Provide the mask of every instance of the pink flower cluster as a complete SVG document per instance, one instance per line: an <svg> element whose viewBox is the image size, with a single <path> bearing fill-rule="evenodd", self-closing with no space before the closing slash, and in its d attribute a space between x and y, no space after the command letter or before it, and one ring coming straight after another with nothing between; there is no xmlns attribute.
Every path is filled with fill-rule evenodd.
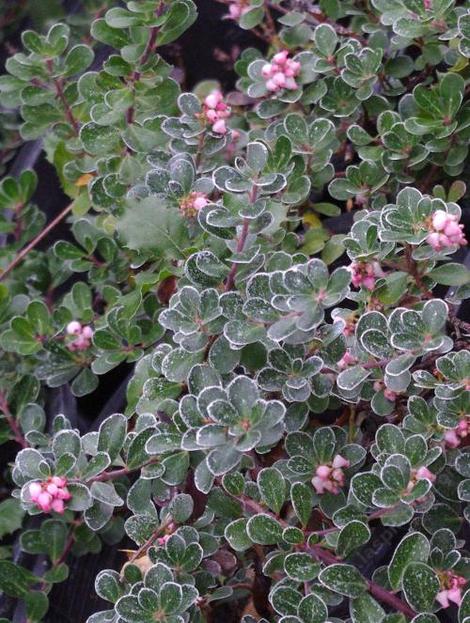
<svg viewBox="0 0 470 623"><path fill-rule="evenodd" d="M349 349L348 348L343 356L337 363L338 367L342 370L346 369L348 367L357 363L357 359L355 356L350 353Z"/></svg>
<svg viewBox="0 0 470 623"><path fill-rule="evenodd" d="M67 344L67 348L72 352L76 351L87 350L90 346L93 335L93 331L91 327L86 325L82 326L80 322L76 321L71 321L66 328L66 333L70 336L74 336L75 338Z"/></svg>
<svg viewBox="0 0 470 623"><path fill-rule="evenodd" d="M462 601L462 588L466 585L467 581L464 577L458 575L450 570L443 572L441 579L441 588L436 597L436 599L444 609L450 606L450 602L452 602L458 606L460 606Z"/></svg>
<svg viewBox="0 0 470 623"><path fill-rule="evenodd" d="M204 193L200 192L193 191L188 195L181 200L180 204L180 208L184 216L192 218L196 216L199 210L205 207L209 202L208 197Z"/></svg>
<svg viewBox="0 0 470 623"><path fill-rule="evenodd" d="M250 6L246 4L243 0L237 0L230 3L228 9L229 7L229 17L232 19L237 20L248 11L250 10Z"/></svg>
<svg viewBox="0 0 470 623"><path fill-rule="evenodd" d="M353 261L349 267L351 274L351 278L352 284L356 287L364 286L367 290L373 290L376 282L376 278L383 275L380 265L376 262L370 263L358 261Z"/></svg>
<svg viewBox="0 0 470 623"><path fill-rule="evenodd" d="M455 448L459 446L464 438L468 436L470 432L470 423L469 418L465 418L460 420L459 424L453 429L446 430L444 433L444 440L447 446L451 448Z"/></svg>
<svg viewBox="0 0 470 623"><path fill-rule="evenodd" d="M46 513L53 511L63 515L65 508L65 502L71 499L72 496L67 488L67 480L62 477L54 476L43 482L34 482L29 485L29 492L31 499L39 509Z"/></svg>
<svg viewBox="0 0 470 623"><path fill-rule="evenodd" d="M397 397L397 393L385 387L383 382L381 381L375 381L373 386L374 390L378 392L382 390L383 388L385 398L386 398L392 402L395 402Z"/></svg>
<svg viewBox="0 0 470 623"><path fill-rule="evenodd" d="M426 241L434 250L438 251L456 245L463 246L468 244L463 231L464 227L461 223L460 225L458 216L448 213L443 210L438 210L432 215L430 233L426 236Z"/></svg>
<svg viewBox="0 0 470 623"><path fill-rule="evenodd" d="M312 479L312 483L317 493L322 494L326 491L330 492L334 494L338 494L340 490L344 485L345 481L345 477L342 468L345 467L349 467L350 463L349 461L338 454L334 458L331 465L324 464L317 467L315 475Z"/></svg>
<svg viewBox="0 0 470 623"><path fill-rule="evenodd" d="M271 62L264 65L262 69L262 75L266 81L266 88L270 91L275 92L284 89L294 90L299 87L295 79L299 74L301 69L301 64L288 57L289 53L287 50L283 50L275 54Z"/></svg>
<svg viewBox="0 0 470 623"><path fill-rule="evenodd" d="M205 97L203 105L204 116L208 122L212 127L212 131L217 134L224 135L227 133L226 119L230 117L231 109L223 100L223 95L220 90L215 90Z"/></svg>

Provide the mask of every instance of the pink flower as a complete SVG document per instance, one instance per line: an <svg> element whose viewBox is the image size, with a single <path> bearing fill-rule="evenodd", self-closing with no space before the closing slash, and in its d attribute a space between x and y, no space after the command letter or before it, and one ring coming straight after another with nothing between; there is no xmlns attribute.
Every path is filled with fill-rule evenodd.
<svg viewBox="0 0 470 623"><path fill-rule="evenodd" d="M446 590L442 590L437 594L436 599L441 605L444 609L445 608L449 607L448 595L448 591Z"/></svg>
<svg viewBox="0 0 470 623"><path fill-rule="evenodd" d="M358 261L353 261L349 267L351 274L351 278L352 284L356 287L364 286L367 290L374 290L377 276L383 276L383 272L378 262L369 263Z"/></svg>
<svg viewBox="0 0 470 623"><path fill-rule="evenodd" d="M39 496L42 492L42 487L40 483L36 482L29 484L29 493L32 500L36 502L37 501Z"/></svg>
<svg viewBox="0 0 470 623"><path fill-rule="evenodd" d="M202 116L212 127L212 131L217 134L223 135L227 133L226 119L230 118L231 109L223 100L223 95L220 90L215 90L205 97L203 104L203 111Z"/></svg>
<svg viewBox="0 0 470 623"><path fill-rule="evenodd" d="M446 430L443 436L445 444L450 448L454 448L458 447L461 443L463 439L467 437L470 431L470 418L467 416L460 420L455 428Z"/></svg>
<svg viewBox="0 0 470 623"><path fill-rule="evenodd" d="M460 222L457 215L448 213L443 210L438 210L431 216L430 229L425 241L436 251L440 251L446 248L456 246L463 246L468 244L463 231L464 227Z"/></svg>
<svg viewBox="0 0 470 623"><path fill-rule="evenodd" d="M262 68L261 72L263 77L266 78L267 78L271 77L272 73L272 67L271 63L266 63Z"/></svg>
<svg viewBox="0 0 470 623"><path fill-rule="evenodd" d="M180 209L184 215L188 218L194 218L200 210L206 206L209 202L207 196L203 193L194 191L185 197L180 201Z"/></svg>
<svg viewBox="0 0 470 623"><path fill-rule="evenodd" d="M458 606L460 606L462 601L462 588L466 585L467 581L464 577L458 575L450 569L440 574L441 589L437 595L436 599L444 609L450 606L450 602L452 602Z"/></svg>
<svg viewBox="0 0 470 623"><path fill-rule="evenodd" d="M418 480L426 479L433 483L436 479L436 475L430 471L427 467L423 466L419 468L418 468L415 475L417 480Z"/></svg>
<svg viewBox="0 0 470 623"><path fill-rule="evenodd" d="M70 500L72 496L66 486L67 480L61 477L54 476L43 482L34 482L29 485L28 489L32 502L43 512L47 513L53 511L63 515L65 510L65 506L64 502Z"/></svg>
<svg viewBox="0 0 470 623"><path fill-rule="evenodd" d="M448 219L448 213L443 210L437 210L432 217L432 225L436 231L442 231L445 227L447 223Z"/></svg>
<svg viewBox="0 0 470 623"><path fill-rule="evenodd" d="M220 102L222 102L223 98L222 94L219 90L214 90L205 98L204 102L207 107L211 109L215 109Z"/></svg>
<svg viewBox="0 0 470 623"><path fill-rule="evenodd" d="M75 336L75 339L67 343L67 348L72 352L77 351L86 350L90 347L91 343L91 339L93 335L93 329L89 326L83 326L77 321L72 321L67 325L66 330L66 334Z"/></svg>
<svg viewBox="0 0 470 623"><path fill-rule="evenodd" d="M52 510L60 514L63 514L65 509L64 502L63 500L57 498L52 500L51 506Z"/></svg>
<svg viewBox="0 0 470 623"><path fill-rule="evenodd" d="M320 465L316 470L316 474L319 478L324 479L328 478L331 472L331 468L326 465Z"/></svg>
<svg viewBox="0 0 470 623"><path fill-rule="evenodd" d="M250 6L244 4L238 0L233 2L229 5L229 18L237 20L248 11L250 10Z"/></svg>
<svg viewBox="0 0 470 623"><path fill-rule="evenodd" d="M335 456L335 457L332 464L334 469L345 467L349 467L350 463L350 462L339 454Z"/></svg>
<svg viewBox="0 0 470 623"><path fill-rule="evenodd" d="M460 588L453 588L448 591L447 596L449 600L450 601L454 602L456 605L460 606L462 599L462 592Z"/></svg>
<svg viewBox="0 0 470 623"><path fill-rule="evenodd" d="M82 330L82 336L86 338L87 339L91 339L93 335L93 331L91 327L89 326L84 326Z"/></svg>
<svg viewBox="0 0 470 623"><path fill-rule="evenodd" d="M283 89L294 90L299 87L294 77L299 75L301 68L301 64L293 60L288 57L289 51L283 50L274 55L271 62L265 64L262 68L261 73L266 82L266 87L268 91L275 92Z"/></svg>
<svg viewBox="0 0 470 623"><path fill-rule="evenodd" d="M338 494L342 486L344 486L345 478L342 468L350 465L349 461L340 455L339 454L334 457L331 465L322 464L316 468L315 475L312 479L312 484L318 494L322 494L326 491L330 492L334 494Z"/></svg>
<svg viewBox="0 0 470 623"><path fill-rule="evenodd" d="M212 129L216 134L220 134L222 135L227 133L227 129L226 124L224 119L219 119L213 124Z"/></svg>
<svg viewBox="0 0 470 623"><path fill-rule="evenodd" d="M390 401L393 402L395 402L397 397L397 394L393 391L387 388L385 388L384 391L384 397Z"/></svg>
<svg viewBox="0 0 470 623"><path fill-rule="evenodd" d="M44 512L49 512L51 509L51 505L53 498L50 494L44 491L39 494L39 495L37 499L37 506Z"/></svg>
<svg viewBox="0 0 470 623"><path fill-rule="evenodd" d="M356 363L357 362L357 358L352 355L349 350L346 350L346 351L342 358L337 363L338 367L342 370L346 368L350 365L352 365Z"/></svg>
<svg viewBox="0 0 470 623"><path fill-rule="evenodd" d="M70 322L69 322L66 328L66 331L68 335L78 335L81 333L82 327L79 321L72 321Z"/></svg>

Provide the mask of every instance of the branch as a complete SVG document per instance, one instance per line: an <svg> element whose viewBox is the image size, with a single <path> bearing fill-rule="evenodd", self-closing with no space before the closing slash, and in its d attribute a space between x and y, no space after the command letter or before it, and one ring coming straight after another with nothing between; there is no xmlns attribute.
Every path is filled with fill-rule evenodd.
<svg viewBox="0 0 470 623"><path fill-rule="evenodd" d="M249 219L245 218L243 221L241 234L237 244L236 251L238 253L242 252L244 248L248 234L249 230ZM228 275L225 287L225 291L229 291L233 288L236 274L238 269L238 264L234 262ZM249 199L251 204L254 204L257 198L257 188L258 187L254 186L249 194Z"/></svg>
<svg viewBox="0 0 470 623"><path fill-rule="evenodd" d="M76 135L78 135L80 130L80 125L78 121L77 121L67 100L64 93L62 83L59 79L54 79L53 81L56 91L57 96L63 105L65 114L67 121L71 124Z"/></svg>
<svg viewBox="0 0 470 623"><path fill-rule="evenodd" d="M170 515L152 534L139 548L131 557L128 562L131 564L136 560L142 556L154 542L166 529L172 522Z"/></svg>
<svg viewBox="0 0 470 623"><path fill-rule="evenodd" d="M72 211L73 203L68 206L43 229L23 250L19 252L15 258L0 275L0 281L4 280L7 275L19 264L20 264L30 251L36 247L50 232L54 228Z"/></svg>
<svg viewBox="0 0 470 623"><path fill-rule="evenodd" d="M407 604L394 594L372 581L365 578L368 587L368 591L378 600L392 607L396 610L402 613L409 618L413 618L416 614ZM331 551L325 549L318 545L315 545L310 547L306 547L306 551L307 551L320 561L328 565L342 563L343 561L335 556Z"/></svg>
<svg viewBox="0 0 470 623"><path fill-rule="evenodd" d="M120 477L125 476L151 464L158 462L158 459L153 458L135 468L130 468L126 467L120 468L106 472L106 471L98 475L93 477L86 481L87 484L90 484L94 482L102 482L119 478Z"/></svg>
<svg viewBox="0 0 470 623"><path fill-rule="evenodd" d="M367 583L369 592L381 602L389 605L410 618L413 618L416 614L407 604L394 594L372 581L364 578ZM320 545L306 546L302 546L306 552L311 554L320 561L327 565L344 563L337 557L329 550ZM245 508L251 510L256 513L262 513L270 515L284 527L290 526L285 520L281 519L257 502L245 496L241 496L241 500ZM378 519L393 509L380 509L368 516L368 521ZM324 530L312 532L308 534L316 534L322 536L340 528L332 528Z"/></svg>
<svg viewBox="0 0 470 623"><path fill-rule="evenodd" d="M9 407L6 397L3 393L0 393L0 410L4 415L6 421L14 436L14 440L23 448L30 447L26 440L21 431L16 420L11 413Z"/></svg>

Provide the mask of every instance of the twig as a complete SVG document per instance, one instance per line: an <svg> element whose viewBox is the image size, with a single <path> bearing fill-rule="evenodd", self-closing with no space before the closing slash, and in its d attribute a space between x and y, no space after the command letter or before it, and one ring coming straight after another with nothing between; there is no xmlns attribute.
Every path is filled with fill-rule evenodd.
<svg viewBox="0 0 470 623"><path fill-rule="evenodd" d="M6 421L12 432L14 436L14 440L23 448L29 447L29 445L24 437L16 420L11 413L9 407L6 397L3 393L0 393L0 410L4 415Z"/></svg>
<svg viewBox="0 0 470 623"><path fill-rule="evenodd" d="M168 517L152 534L139 548L128 561L131 564L136 560L142 556L159 536L163 533L172 521L171 517Z"/></svg>
<svg viewBox="0 0 470 623"><path fill-rule="evenodd" d="M158 461L158 459L153 458L135 468L124 467L113 470L107 472L103 472L100 474L87 480L87 484L90 484L94 482L102 482L115 479L129 474Z"/></svg>
<svg viewBox="0 0 470 623"><path fill-rule="evenodd" d="M59 79L54 79L53 81L56 91L57 96L63 105L65 114L67 121L71 124L76 135L78 135L80 130L80 125L75 117L69 104L66 98L64 93L62 84Z"/></svg>
<svg viewBox="0 0 470 623"><path fill-rule="evenodd" d="M236 251L238 253L242 252L244 248L248 234L249 230L249 219L245 218L243 221L241 234L237 244ZM233 264L227 278L225 289L227 292L233 288L236 274L238 269L238 263L233 263ZM254 204L257 198L257 188L255 185L249 194L250 203Z"/></svg>
<svg viewBox="0 0 470 623"><path fill-rule="evenodd" d="M136 471L125 467L119 469L108 471L110 472L103 472L87 481L87 483L102 482L115 479L128 474L132 471Z"/></svg>
<svg viewBox="0 0 470 623"><path fill-rule="evenodd" d="M4 280L7 275L22 262L29 252L35 248L50 232L54 228L73 210L73 204L70 204L41 231L23 250L19 252L15 258L0 275L0 281Z"/></svg>
<svg viewBox="0 0 470 623"><path fill-rule="evenodd" d="M364 578L367 583L369 592L380 601L391 606L409 618L413 618L416 614L407 604L394 594L368 579ZM321 545L314 545L312 546L303 546L304 550L311 554L320 561L328 565L342 563L343 561L335 556L332 552ZM245 508L249 509L256 513L261 513L270 515L284 527L290 526L285 520L281 519L273 513L266 509L259 503L245 496L241 496L241 500ZM393 510L393 508L388 509L381 509L371 514L368 518L369 521L380 518ZM315 531L308 534L316 534L320 536L328 534L340 528L330 528L320 531Z"/></svg>
<svg viewBox="0 0 470 623"><path fill-rule="evenodd" d="M407 604L394 594L372 581L364 578L367 583L369 592L380 601L392 607L402 613L409 618L413 618L416 614ZM325 549L318 545L314 545L305 549L320 561L329 565L343 562L330 551Z"/></svg>

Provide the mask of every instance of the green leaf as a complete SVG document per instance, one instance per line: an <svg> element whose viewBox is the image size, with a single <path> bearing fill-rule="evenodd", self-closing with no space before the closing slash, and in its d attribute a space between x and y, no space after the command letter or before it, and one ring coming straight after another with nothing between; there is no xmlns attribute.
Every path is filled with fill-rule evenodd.
<svg viewBox="0 0 470 623"><path fill-rule="evenodd" d="M462 601L459 608L458 619L459 623L466 623L468 617L470 617L470 589L468 589L463 596Z"/></svg>
<svg viewBox="0 0 470 623"><path fill-rule="evenodd" d="M282 540L282 526L273 518L266 514L258 514L249 519L246 527L248 535L253 542L263 545L270 545L278 543Z"/></svg>
<svg viewBox="0 0 470 623"><path fill-rule="evenodd" d="M40 529L40 536L41 540L45 545L50 559L54 562L58 560L62 554L65 548L68 534L68 530L66 525L63 521L50 519L43 522Z"/></svg>
<svg viewBox="0 0 470 623"><path fill-rule="evenodd" d="M271 510L278 515L284 503L286 496L286 483L284 478L280 471L275 468L265 468L259 472L257 482L263 500Z"/></svg>
<svg viewBox="0 0 470 623"><path fill-rule="evenodd" d="M151 250L170 259L184 259L186 249L190 243L187 227L178 210L166 204L162 199L155 197L150 197L140 201L128 199L127 207L123 217L118 220L116 228L129 248L140 251Z"/></svg>
<svg viewBox="0 0 470 623"><path fill-rule="evenodd" d="M299 601L301 594L290 586L276 586L270 595L270 602L277 613L288 616L296 614Z"/></svg>
<svg viewBox="0 0 470 623"><path fill-rule="evenodd" d="M90 489L92 497L96 500L110 506L121 506L125 503L120 496L116 492L114 485L110 483L104 482L93 482Z"/></svg>
<svg viewBox="0 0 470 623"><path fill-rule="evenodd" d="M258 8L254 8L248 11L241 16L239 22L240 27L247 30L254 28L262 22L264 15L264 10L263 6Z"/></svg>
<svg viewBox="0 0 470 623"><path fill-rule="evenodd" d="M224 535L230 546L236 551L244 551L248 549L252 546L252 541L248 535L246 527L247 523L247 519L241 518L228 524L225 528Z"/></svg>
<svg viewBox="0 0 470 623"><path fill-rule="evenodd" d="M104 570L97 574L95 581L95 590L99 597L114 604L121 597L123 590L120 580L120 576L116 571L108 570Z"/></svg>
<svg viewBox="0 0 470 623"><path fill-rule="evenodd" d="M0 539L2 539L5 535L13 533L21 527L25 512L22 508L19 500L14 498L4 500L0 504Z"/></svg>
<svg viewBox="0 0 470 623"><path fill-rule="evenodd" d="M31 585L36 583L38 578L26 569L8 560L0 560L0 590L12 597L24 597L30 590Z"/></svg>
<svg viewBox="0 0 470 623"><path fill-rule="evenodd" d="M117 128L113 126L101 126L92 122L83 125L80 131L80 139L86 151L94 155L106 155L116 150L119 146L121 140Z"/></svg>
<svg viewBox="0 0 470 623"><path fill-rule="evenodd" d="M99 429L98 446L98 451L106 452L112 461L117 457L123 446L127 431L127 419L124 415L116 413L110 416L104 420Z"/></svg>
<svg viewBox="0 0 470 623"><path fill-rule="evenodd" d="M428 560L430 549L429 541L424 535L418 532L414 532L404 537L396 549L388 568L388 576L391 587L396 591L400 588L404 572L407 566L411 562L424 562Z"/></svg>
<svg viewBox="0 0 470 623"><path fill-rule="evenodd" d="M352 623L381 623L385 616L385 612L381 606L368 594L365 594L355 599L352 599L350 603L350 612Z"/></svg>
<svg viewBox="0 0 470 623"><path fill-rule="evenodd" d="M461 286L470 283L470 272L464 265L450 262L437 267L430 271L428 275L431 279L442 285L455 286Z"/></svg>
<svg viewBox="0 0 470 623"><path fill-rule="evenodd" d="M364 593L367 588L367 582L356 568L351 565L343 564L332 564L320 572L319 579L322 584L333 591L349 597L358 597Z"/></svg>
<svg viewBox="0 0 470 623"><path fill-rule="evenodd" d="M85 510L91 506L92 502L92 498L89 489L84 485L80 483L72 483L74 482L68 484L68 489L72 496L71 500L67 504L67 508L71 510L80 511Z"/></svg>
<svg viewBox="0 0 470 623"><path fill-rule="evenodd" d="M168 508L174 521L181 524L185 523L193 513L194 503L191 495L182 493L175 496L171 501Z"/></svg>
<svg viewBox="0 0 470 623"><path fill-rule="evenodd" d="M89 46L80 44L73 47L67 54L64 61L65 76L71 76L83 72L90 66L94 58L93 50Z"/></svg>
<svg viewBox="0 0 470 623"><path fill-rule="evenodd" d="M157 46L166 45L176 39L195 22L197 15L196 7L191 0L179 0L172 2L165 16L165 20L162 26L158 30L158 34L156 40Z"/></svg>
<svg viewBox="0 0 470 623"><path fill-rule="evenodd" d="M341 530L338 539L336 550L339 556L346 557L354 550L368 542L371 535L370 530L366 524L360 521L354 520L344 526Z"/></svg>
<svg viewBox="0 0 470 623"><path fill-rule="evenodd" d="M371 371L361 367L362 366L354 366L340 372L337 378L337 384L339 388L348 391L350 391L356 388L364 382L371 373Z"/></svg>
<svg viewBox="0 0 470 623"><path fill-rule="evenodd" d="M428 611L432 608L433 604L440 587L440 583L438 577L431 567L421 562L410 562L406 568L403 575L402 585L405 598L413 609L418 612Z"/></svg>
<svg viewBox="0 0 470 623"><path fill-rule="evenodd" d="M28 622L34 623L42 620L49 608L49 601L46 593L39 591L30 591L25 595L26 611Z"/></svg>
<svg viewBox="0 0 470 623"><path fill-rule="evenodd" d="M298 614L301 618L303 623L322 623L328 618L328 609L324 602L318 595L311 593L303 598L299 604L298 609Z"/></svg>
<svg viewBox="0 0 470 623"><path fill-rule="evenodd" d="M313 495L312 488L303 483L293 483L291 490L291 499L294 510L297 516L301 522L302 526L306 527L313 509Z"/></svg>
<svg viewBox="0 0 470 623"><path fill-rule="evenodd" d="M307 553L298 552L290 554L284 559L284 569L287 575L293 580L301 582L314 580L317 577L321 567L321 564L315 561L311 555Z"/></svg>

